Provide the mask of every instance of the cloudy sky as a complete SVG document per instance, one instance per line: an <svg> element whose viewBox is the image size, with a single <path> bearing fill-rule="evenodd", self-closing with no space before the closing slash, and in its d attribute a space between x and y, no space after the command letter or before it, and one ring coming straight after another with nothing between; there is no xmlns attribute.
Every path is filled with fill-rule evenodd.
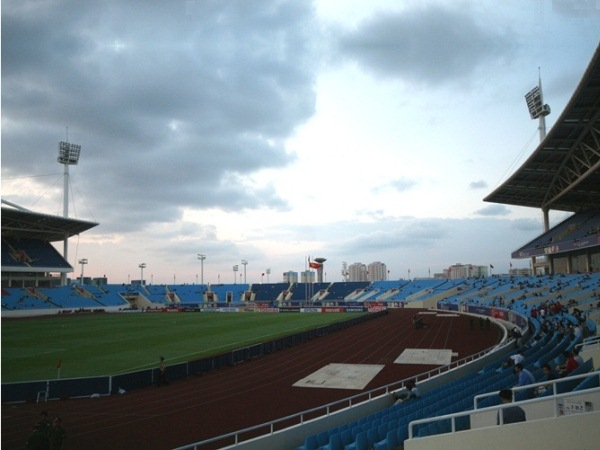
<svg viewBox="0 0 600 450"><path fill-rule="evenodd" d="M194 283L201 273L197 253L205 254L204 282L234 281L233 265L247 259L247 282L261 282L261 274L271 269L270 282L280 282L285 270L304 271L307 256L326 258L327 281L340 281L342 262L386 262L392 279L427 276L456 263L494 264L496 273L508 272L511 252L542 232L542 218L539 210L485 203L481 200L518 168L538 145L537 122L530 120L523 95L536 85L541 67L545 101L553 108L547 123L551 127L575 89L599 42L600 14L594 3L562 0L455 1L347 0L4 0L2 6L2 198L38 212L63 215L63 167L56 162L60 140L82 145L80 164L71 168L69 216L99 222L99 226L70 240L69 260L80 275L79 259L88 258L85 276L107 276L112 284L140 278L139 263L148 264L143 276L152 283ZM550 217L554 224L566 217L558 212ZM514 267L528 267L528 261L513 260Z"/></svg>

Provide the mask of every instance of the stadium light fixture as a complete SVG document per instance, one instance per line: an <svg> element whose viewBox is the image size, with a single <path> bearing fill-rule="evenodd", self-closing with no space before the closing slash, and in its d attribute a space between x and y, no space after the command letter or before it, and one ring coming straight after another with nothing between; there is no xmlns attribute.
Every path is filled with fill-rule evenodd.
<svg viewBox="0 0 600 450"><path fill-rule="evenodd" d="M269 268L266 269L267 279L267 283L269 283L269 278L271 277L269 277L271 273L271 269Z"/></svg>
<svg viewBox="0 0 600 450"><path fill-rule="evenodd" d="M549 105L543 103L543 95L541 77L541 72L538 79L538 85L529 91L525 96L526 103L530 114L531 119L539 119L539 124L538 129L540 142L542 142L546 135L546 128L545 117L550 114L551 110Z"/></svg>
<svg viewBox="0 0 600 450"><path fill-rule="evenodd" d="M547 104L543 104L542 92L539 86L536 86L525 95L526 102L527 104L531 119L537 119L542 116L546 116L550 114L550 106Z"/></svg>
<svg viewBox="0 0 600 450"><path fill-rule="evenodd" d="M238 265L234 265L233 267L234 279L234 284L237 284L237 271L239 270L239 266Z"/></svg>
<svg viewBox="0 0 600 450"><path fill-rule="evenodd" d="M248 264L248 261L246 260L242 260L241 263L244 267L244 284L248 283L247 282L246 277L246 268Z"/></svg>
<svg viewBox="0 0 600 450"><path fill-rule="evenodd" d="M57 161L62 164L69 165L77 165L80 156L81 146L67 142L61 141L59 144L59 155Z"/></svg>
<svg viewBox="0 0 600 450"><path fill-rule="evenodd" d="M88 259L84 258L79 260L79 264L81 265L81 279L80 284L83 285L84 283L84 267L87 263L88 265Z"/></svg>
<svg viewBox="0 0 600 450"><path fill-rule="evenodd" d="M206 259L206 255L202 254L197 254L197 258L200 260L201 264L201 282L202 286L204 284L203 271L204 260Z"/></svg>
<svg viewBox="0 0 600 450"><path fill-rule="evenodd" d="M63 215L66 219L68 217L69 195L68 197L69 189L69 166L78 164L81 149L81 145L72 144L68 142L62 141L59 144L59 153L57 159L58 162L64 166L63 187ZM63 258L68 261L68 233L66 233L63 242ZM67 278L65 273L61 273L61 285L65 287Z"/></svg>
<svg viewBox="0 0 600 450"><path fill-rule="evenodd" d="M143 274L144 268L148 267L147 266L146 263L140 263L138 267L139 267L141 271L140 284L142 286L144 285L144 281Z"/></svg>

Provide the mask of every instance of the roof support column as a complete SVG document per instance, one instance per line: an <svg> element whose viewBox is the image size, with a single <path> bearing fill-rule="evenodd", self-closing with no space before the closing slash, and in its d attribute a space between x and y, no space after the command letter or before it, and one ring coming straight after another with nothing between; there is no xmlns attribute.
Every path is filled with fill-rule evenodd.
<svg viewBox="0 0 600 450"><path fill-rule="evenodd" d="M543 231L545 232L549 231L550 228L549 223L549 211L548 207L544 207L542 208L543 218Z"/></svg>

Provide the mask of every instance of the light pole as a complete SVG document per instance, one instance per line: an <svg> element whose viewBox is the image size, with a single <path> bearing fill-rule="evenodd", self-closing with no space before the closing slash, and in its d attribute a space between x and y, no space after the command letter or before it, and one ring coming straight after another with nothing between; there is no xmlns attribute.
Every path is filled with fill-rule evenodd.
<svg viewBox="0 0 600 450"><path fill-rule="evenodd" d="M57 160L59 163L64 165L63 196L64 194L63 203L63 215L66 219L68 215L69 198L68 196L69 190L69 165L77 165L80 156L81 146L62 141L59 144L59 154ZM68 261L68 233L65 232L63 244L63 258ZM61 286L66 286L66 272L61 274Z"/></svg>
<svg viewBox="0 0 600 450"><path fill-rule="evenodd" d="M266 269L267 279L267 283L269 283L269 276L271 272L271 269L269 268Z"/></svg>
<svg viewBox="0 0 600 450"><path fill-rule="evenodd" d="M246 267L248 263L248 261L246 260L242 260L241 263L244 267L244 284L248 283L247 282L246 277Z"/></svg>
<svg viewBox="0 0 600 450"><path fill-rule="evenodd" d="M234 284L237 284L237 272L239 268L238 264L233 266L234 278Z"/></svg>
<svg viewBox="0 0 600 450"><path fill-rule="evenodd" d="M141 273L140 284L142 287L144 283L143 278L143 271L145 267L146 269L146 263L140 263L138 267L141 269Z"/></svg>
<svg viewBox="0 0 600 450"><path fill-rule="evenodd" d="M84 276L84 265L88 264L88 259L84 258L79 260L79 264L81 265L81 279L80 284L82 285L84 284L83 280Z"/></svg>
<svg viewBox="0 0 600 450"><path fill-rule="evenodd" d="M206 259L206 255L202 254L197 254L197 258L200 260L201 264L201 284L204 284L203 272L203 268L204 260Z"/></svg>

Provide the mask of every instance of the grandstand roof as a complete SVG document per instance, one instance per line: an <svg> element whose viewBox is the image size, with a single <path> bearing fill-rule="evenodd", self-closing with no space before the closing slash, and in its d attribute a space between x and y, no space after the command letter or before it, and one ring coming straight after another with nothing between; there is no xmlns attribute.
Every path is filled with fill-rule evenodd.
<svg viewBox="0 0 600 450"><path fill-rule="evenodd" d="M504 183L483 200L487 202L574 212L578 212L592 206L600 205L600 44L596 50L589 65L572 97L556 123L528 160Z"/></svg>
<svg viewBox="0 0 600 450"><path fill-rule="evenodd" d="M65 234L69 236L77 235L98 225L98 223L94 222L43 214L21 209L2 207L1 210L2 221L1 228L2 237L25 238L46 240L51 242L64 240Z"/></svg>

